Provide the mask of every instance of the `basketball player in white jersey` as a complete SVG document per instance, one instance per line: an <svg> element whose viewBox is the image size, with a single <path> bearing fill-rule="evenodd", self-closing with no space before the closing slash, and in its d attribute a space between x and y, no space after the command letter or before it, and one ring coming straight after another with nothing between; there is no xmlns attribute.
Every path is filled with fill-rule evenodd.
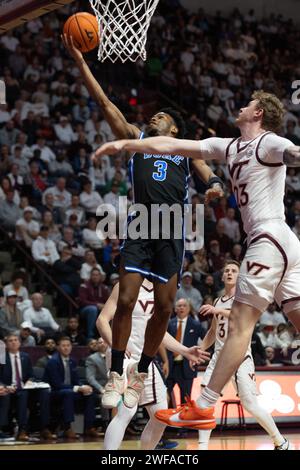
<svg viewBox="0 0 300 470"><path fill-rule="evenodd" d="M206 315L210 314L214 315L211 326L201 344L202 350L208 350L215 342L214 353L207 367L202 380L201 387L205 387L209 382L219 355L224 345L228 331L228 319L234 299L237 279L239 272L239 262L229 260L225 264L222 279L225 286L225 291L224 295L215 301L214 306L208 305L203 305L200 310L201 315ZM232 382L238 394L243 407L249 412L266 431L270 436L274 444L274 449L287 450L289 446L289 442L281 435L271 415L263 408L258 403L255 379L255 367L251 350L251 343L249 343L244 359L232 378ZM210 436L212 430L199 430L199 450L207 450Z"/></svg>
<svg viewBox="0 0 300 470"><path fill-rule="evenodd" d="M156 420L154 416L155 412L167 407L167 396L165 384L159 371L155 364L152 362L149 367L147 377L144 383L145 386L139 400L139 405L145 406L150 418L141 436L141 448L149 450L154 449L160 440L166 425ZM144 345L144 339L147 323L153 313L154 303L153 284L145 279L140 289L137 302L133 310L131 334L127 345L126 354L126 358L124 362L124 369L127 373L127 377L131 374L135 364L139 361ZM137 410L137 405L132 408L127 408L121 400L118 406L118 412L109 425L106 431L104 441L104 448L107 450L115 450L119 448L122 442L127 427ZM114 288L110 297L104 306L97 320L97 327L102 338L111 346L112 342L112 330L110 323L114 317L117 306L118 292L119 288L118 283ZM202 363L209 358L209 354L204 352L197 346L187 348L166 332L162 344L171 351L181 354L193 363ZM109 369L111 359L109 350L107 357L108 367ZM110 387L110 383L106 386Z"/></svg>
<svg viewBox="0 0 300 470"><path fill-rule="evenodd" d="M228 336L208 385L201 394L196 403L192 402L179 412L173 411L184 426L189 427L193 418L200 430L202 421L206 430L210 421L212 428L216 425L213 413L215 404L223 388L244 359L254 327L261 314L274 299L298 330L300 329L300 242L285 222L283 198L285 186L286 166L300 166L300 147L295 146L291 141L276 134L282 126L284 111L282 104L275 95L260 91L256 91L248 105L241 109L236 121L242 136L235 139L213 137L202 141L179 140L162 136L139 140L124 140L104 145L96 153L100 155L106 153L112 154L124 149L131 151L142 151L151 154L175 154L197 159L209 160L215 159L227 162L232 185L247 236L248 249L242 264L237 283L236 294L230 314ZM156 413L156 418L168 424L172 410Z"/></svg>

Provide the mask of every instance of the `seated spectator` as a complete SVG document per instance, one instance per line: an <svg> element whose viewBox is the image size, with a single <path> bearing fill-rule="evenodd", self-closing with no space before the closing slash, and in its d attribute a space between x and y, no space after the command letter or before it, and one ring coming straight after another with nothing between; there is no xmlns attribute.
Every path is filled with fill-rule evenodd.
<svg viewBox="0 0 300 470"><path fill-rule="evenodd" d="M262 343L263 347L271 346L272 348L277 349L281 349L282 352L285 356L287 353L287 348L285 344L285 343L280 340L272 323L273 322L269 322L265 324L261 324L261 330L258 334Z"/></svg>
<svg viewBox="0 0 300 470"><path fill-rule="evenodd" d="M266 362L266 366L268 366L275 365L275 350L272 346L269 346L265 347ZM277 361L276 360L276 365L280 365Z"/></svg>
<svg viewBox="0 0 300 470"><path fill-rule="evenodd" d="M20 175L19 165L17 163L13 163L11 166L11 170L9 174L7 176L9 179L11 183L12 189L18 192L20 192L24 183L24 179L23 176ZM29 172L29 168L28 166L28 170Z"/></svg>
<svg viewBox="0 0 300 470"><path fill-rule="evenodd" d="M30 192L30 197L38 203L40 203L43 194L47 187L47 185L43 175L42 175L38 159L35 158L29 163L30 171L25 178L25 184L28 188Z"/></svg>
<svg viewBox="0 0 300 470"><path fill-rule="evenodd" d="M226 217L220 219L220 222L222 222L224 226L224 234L228 236L234 243L239 243L241 238L240 230L239 228L239 224L235 218L235 209L233 208L227 208L226 215Z"/></svg>
<svg viewBox="0 0 300 470"><path fill-rule="evenodd" d="M85 148L79 148L78 152L72 159L72 164L73 170L76 175L88 176L88 172L90 165L90 161L89 156Z"/></svg>
<svg viewBox="0 0 300 470"><path fill-rule="evenodd" d="M19 177L22 178L18 181L23 181L23 177L24 177L28 174L29 170L28 160L22 156L22 149L21 145L16 144L12 153L10 160L11 165L17 165ZM10 178L11 183L13 184L13 179L15 178ZM13 189L21 189L17 187Z"/></svg>
<svg viewBox="0 0 300 470"><path fill-rule="evenodd" d="M71 249L72 253L72 255L81 260L84 256L85 252L85 250L82 245L79 244L75 241L74 236L74 232L72 228L70 227L65 227L63 230L63 234L62 239L58 244L58 251L61 252L63 248L63 247L67 246Z"/></svg>
<svg viewBox="0 0 300 470"><path fill-rule="evenodd" d="M176 300L183 298L189 300L194 311L198 313L202 304L203 299L200 293L197 289L192 286L192 280L193 278L191 272L187 271L183 273L180 287L176 295Z"/></svg>
<svg viewBox="0 0 300 470"><path fill-rule="evenodd" d="M98 236L96 231L97 227L97 221L95 217L88 218L87 227L83 229L83 240L86 246L90 248L95 252L97 260L99 261L102 255L102 249L104 245L104 240L100 239Z"/></svg>
<svg viewBox="0 0 300 470"><path fill-rule="evenodd" d="M65 245L62 250L61 254L60 259L56 260L53 266L53 275L56 281L60 286L68 295L76 297L78 293L79 285L80 287L81 279L79 273L81 266L81 262L78 258L73 255L72 250L68 245Z"/></svg>
<svg viewBox="0 0 300 470"><path fill-rule="evenodd" d="M56 244L60 241L62 237L59 229L59 225L55 223L53 218L53 214L51 211L47 210L43 212L42 217L42 225L47 227L48 229L48 238Z"/></svg>
<svg viewBox="0 0 300 470"><path fill-rule="evenodd" d="M42 161L48 164L52 161L55 161L56 157L54 153L49 146L46 145L46 141L43 137L39 137L36 144L34 144L31 148L32 152L36 151L34 150L39 150L40 152L40 157Z"/></svg>
<svg viewBox="0 0 300 470"><path fill-rule="evenodd" d="M59 124L55 124L54 127L55 132L58 139L63 143L68 145L69 144L76 140L76 135L73 130L69 122L68 117L64 116L60 116Z"/></svg>
<svg viewBox="0 0 300 470"><path fill-rule="evenodd" d="M56 351L56 343L53 338L48 338L45 340L44 347L46 354L38 359L35 365L37 367L45 369L46 366L48 362Z"/></svg>
<svg viewBox="0 0 300 470"><path fill-rule="evenodd" d="M101 266L101 265L98 264L96 259L95 254L92 250L86 250L85 255L85 261L82 265L81 267L80 276L83 281L88 281L90 278L91 272L93 268L97 268L104 277L106 275L105 274Z"/></svg>
<svg viewBox="0 0 300 470"><path fill-rule="evenodd" d="M193 278L199 283L200 283L202 276L208 274L209 269L206 256L206 250L203 248L193 253L193 261L189 267L190 272L193 274Z"/></svg>
<svg viewBox="0 0 300 470"><path fill-rule="evenodd" d="M49 413L49 403L50 389L28 390L24 390L24 385L29 384L34 378L32 366L29 355L24 352L20 352L20 341L18 336L14 334L10 334L6 339L6 348L7 348L5 365L0 368L0 383L6 386L9 393L4 396L0 396L0 429L4 426L8 424L8 415L12 404L16 402L17 408L17 412L18 434L16 438L19 441L29 441L29 437L27 433L27 409L29 404L39 401L40 413L40 429L41 427L40 437L45 440L50 440L57 437L52 435L48 428L50 418Z"/></svg>
<svg viewBox="0 0 300 470"><path fill-rule="evenodd" d="M62 414L64 429L64 437L68 439L75 439L76 436L71 427L71 423L75 420L74 412L75 402L81 400L84 405L84 435L96 438L100 436L94 427L95 415L95 396L90 385L80 385L79 380L76 363L70 356L72 351L72 343L68 337L62 337L58 340L57 351L48 362L45 371L44 380L50 384L52 390L51 394L55 400L62 404Z"/></svg>
<svg viewBox="0 0 300 470"><path fill-rule="evenodd" d="M284 316L281 312L277 310L277 306L275 302L273 302L273 303L269 305L267 310L261 315L260 320L259 320L261 325L266 325L270 324L274 326L275 327L281 323L287 324L286 320Z"/></svg>
<svg viewBox="0 0 300 470"><path fill-rule="evenodd" d="M55 262L55 261L59 259L59 255L57 251L55 243L49 238L49 228L43 225L40 229L40 233L38 237L32 244L32 255L35 260L44 266L52 266Z"/></svg>
<svg viewBox="0 0 300 470"><path fill-rule="evenodd" d="M92 183L92 186L93 190L99 191L101 193L105 189L107 182L107 165L105 159L101 158L94 159L89 169L89 178Z"/></svg>
<svg viewBox="0 0 300 470"><path fill-rule="evenodd" d="M81 307L80 315L86 320L87 326L87 338L90 339L95 337L95 328L96 320L103 307L109 296L109 291L107 287L103 283L103 277L101 273L97 268L93 268L91 272L90 280L82 284L79 289L79 300Z"/></svg>
<svg viewBox="0 0 300 470"><path fill-rule="evenodd" d="M68 224L70 219L70 216L74 214L77 216L77 220L79 225L83 225L85 222L85 214L84 210L80 206L80 199L78 195L72 195L71 203L70 207L66 210L65 214L66 224Z"/></svg>
<svg viewBox="0 0 300 470"><path fill-rule="evenodd" d="M78 222L77 215L75 214L71 214L69 219L69 223L68 225L73 231L73 236L76 243L81 244L82 244L82 230L79 223Z"/></svg>
<svg viewBox="0 0 300 470"><path fill-rule="evenodd" d="M217 289L215 285L215 281L213 276L210 274L209 274L205 277L204 284L203 282L200 288L200 291L203 298L207 295L209 295L213 297L214 300L217 296Z"/></svg>
<svg viewBox="0 0 300 470"><path fill-rule="evenodd" d="M74 173L73 169L71 165L67 160L65 155L64 152L59 152L61 153L58 153L55 160L50 162L48 166L50 177L64 177L68 178L70 176L74 174Z"/></svg>
<svg viewBox="0 0 300 470"><path fill-rule="evenodd" d="M89 356L99 351L99 344L98 339L92 338L87 343L87 345L89 349L88 356ZM85 366L85 362L84 360L84 364Z"/></svg>
<svg viewBox="0 0 300 470"><path fill-rule="evenodd" d="M211 271L214 272L221 271L224 267L225 260L226 258L224 253L221 253L220 249L220 245L218 241L216 240L211 240L209 244L208 264Z"/></svg>
<svg viewBox="0 0 300 470"><path fill-rule="evenodd" d="M83 207L87 214L87 216L91 216L95 215L98 207L102 204L103 204L103 200L99 194L98 192L92 190L92 184L89 180L85 180L83 184L83 190L80 195L80 203L82 207Z"/></svg>
<svg viewBox="0 0 300 470"><path fill-rule="evenodd" d="M79 321L77 316L68 317L67 326L65 329L62 333L63 336L66 336L70 338L72 345L85 346L86 344L86 338L84 334L79 330Z"/></svg>
<svg viewBox="0 0 300 470"><path fill-rule="evenodd" d="M48 188L44 193L43 196L43 202L45 203L47 193L48 194L52 194L54 198L53 205L54 203L54 207L60 208L63 210L67 210L71 203L71 195L66 189L66 179L63 177L59 177L57 180L56 185L53 187Z"/></svg>
<svg viewBox="0 0 300 470"><path fill-rule="evenodd" d="M5 296L6 296L8 292L12 290L16 292L17 296L17 302L21 302L28 299L29 297L27 288L24 286L25 282L26 276L23 272L19 271L18 271L13 274L11 279L11 283L7 285L3 288L3 292Z"/></svg>
<svg viewBox="0 0 300 470"><path fill-rule="evenodd" d="M62 212L60 208L54 206L54 195L51 193L49 193L45 195L45 200L44 204L40 209L40 211L42 215L47 211L51 212L53 219L54 223L60 226L63 222Z"/></svg>
<svg viewBox="0 0 300 470"><path fill-rule="evenodd" d="M284 345L284 349L292 347L291 346L294 338L290 335L290 334L287 323L279 323L277 326L277 335L279 339Z"/></svg>
<svg viewBox="0 0 300 470"><path fill-rule="evenodd" d="M16 223L16 240L24 243L27 248L31 248L33 242L37 237L39 233L39 223L33 220L33 213L34 211L32 207L29 206L24 208L23 215Z"/></svg>
<svg viewBox="0 0 300 470"><path fill-rule="evenodd" d="M23 320L23 316L20 310L17 306L17 298L18 300L17 293L13 290L9 290L6 294L6 301L4 305L0 310L0 331L4 337L5 336L11 333L19 334Z"/></svg>
<svg viewBox="0 0 300 470"><path fill-rule="evenodd" d="M242 253L242 245L238 243L235 243L233 247L230 255L230 259L237 261L240 263L241 263L243 258Z"/></svg>
<svg viewBox="0 0 300 470"><path fill-rule="evenodd" d="M20 209L17 204L13 201L15 193L13 189L9 189L7 193L4 201L1 201L0 208L0 222L3 228L7 231L13 233L15 232L16 223L20 218L22 214Z"/></svg>
<svg viewBox="0 0 300 470"><path fill-rule="evenodd" d="M86 378L88 383L93 389L96 394L99 394L100 401L100 405L105 386L107 382L108 373L106 363L106 353L108 345L102 338L98 338L98 351L92 354L87 358L85 363L86 373ZM109 414L108 410L101 407L101 416L103 427L106 428L109 421Z"/></svg>
<svg viewBox="0 0 300 470"><path fill-rule="evenodd" d="M46 336L53 336L59 331L60 327L56 322L53 317L51 313L47 308L43 307L43 296L38 293L34 293L31 297L32 302L32 306L28 308L24 311L24 320L30 324L31 331L37 336L39 343L42 337Z"/></svg>
<svg viewBox="0 0 300 470"><path fill-rule="evenodd" d="M222 220L221 218L217 223L215 232L211 233L208 238L209 243L209 247L212 240L217 240L219 244L221 253L227 253L231 251L233 244L232 240L225 234L225 225Z"/></svg>
<svg viewBox="0 0 300 470"><path fill-rule="evenodd" d="M34 337L31 334L31 327L29 323L25 321L21 323L21 327L19 335L20 343L21 343L21 347L32 347L36 346L36 342Z"/></svg>

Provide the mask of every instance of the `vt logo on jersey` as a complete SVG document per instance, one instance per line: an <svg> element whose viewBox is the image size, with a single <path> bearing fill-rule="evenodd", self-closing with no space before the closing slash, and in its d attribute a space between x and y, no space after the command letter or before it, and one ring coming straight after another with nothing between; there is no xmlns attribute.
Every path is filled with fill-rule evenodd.
<svg viewBox="0 0 300 470"><path fill-rule="evenodd" d="M231 165L230 164L228 165L229 169L229 172L232 179L234 178L236 170L237 170L236 177L236 179L239 179L240 174L241 170L244 165L248 165L249 163L248 159L247 161L239 162L240 163L235 163Z"/></svg>
<svg viewBox="0 0 300 470"><path fill-rule="evenodd" d="M148 313L150 315L152 315L154 311L154 301L152 300L148 300L144 302L142 300L138 299L138 301L141 307L145 313L145 314ZM147 309L149 309L148 311L147 313Z"/></svg>
<svg viewBox="0 0 300 470"><path fill-rule="evenodd" d="M258 275L263 269L269 270L270 268L270 267L260 264L261 263L251 262L247 261L247 270L249 274L250 272L250 271L255 269L255 272L251 273L254 275Z"/></svg>

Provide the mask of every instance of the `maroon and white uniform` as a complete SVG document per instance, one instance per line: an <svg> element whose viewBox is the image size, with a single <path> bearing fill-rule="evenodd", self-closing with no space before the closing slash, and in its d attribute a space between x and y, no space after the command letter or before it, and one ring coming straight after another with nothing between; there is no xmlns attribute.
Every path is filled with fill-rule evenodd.
<svg viewBox="0 0 300 470"><path fill-rule="evenodd" d="M243 142L241 138L233 139L211 138L200 142L201 155L206 159L219 159L227 162L232 186L241 215L247 237L248 248L240 270L235 299L263 311L275 299L278 305L287 313L300 307L300 241L285 222L284 207L283 201L285 185L286 167L283 163L283 153L288 148L294 146L292 142L271 132L264 132L251 141Z"/></svg>

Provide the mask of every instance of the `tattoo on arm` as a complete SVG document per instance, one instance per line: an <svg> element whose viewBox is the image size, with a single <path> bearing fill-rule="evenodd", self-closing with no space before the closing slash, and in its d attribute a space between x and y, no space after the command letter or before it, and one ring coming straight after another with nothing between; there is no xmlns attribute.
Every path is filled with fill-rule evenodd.
<svg viewBox="0 0 300 470"><path fill-rule="evenodd" d="M289 167L300 167L300 147L298 146L292 146L294 147L290 147L284 151L283 156L283 163L287 165Z"/></svg>

